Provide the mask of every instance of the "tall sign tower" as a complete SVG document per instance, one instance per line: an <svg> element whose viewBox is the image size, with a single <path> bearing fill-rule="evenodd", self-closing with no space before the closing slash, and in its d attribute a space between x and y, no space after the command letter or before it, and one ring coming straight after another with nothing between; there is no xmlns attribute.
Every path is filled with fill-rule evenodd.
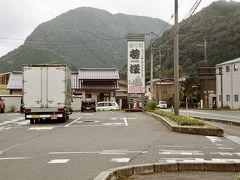
<svg viewBox="0 0 240 180"><path fill-rule="evenodd" d="M141 103L142 102L145 92L145 49L144 34L136 33L138 34L129 34L127 35L128 49L128 71L127 69L128 77L128 99L129 104L134 103L136 103L133 101L137 99L138 103L140 99Z"/></svg>

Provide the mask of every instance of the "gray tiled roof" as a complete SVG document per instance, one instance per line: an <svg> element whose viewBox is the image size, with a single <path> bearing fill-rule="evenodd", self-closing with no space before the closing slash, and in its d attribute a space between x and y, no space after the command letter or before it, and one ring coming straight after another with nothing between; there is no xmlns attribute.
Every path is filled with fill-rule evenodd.
<svg viewBox="0 0 240 180"><path fill-rule="evenodd" d="M22 89L22 72L12 72L10 75L9 81L8 82L7 89ZM72 89L80 88L79 87L78 73L72 73L71 78L71 85Z"/></svg>
<svg viewBox="0 0 240 180"><path fill-rule="evenodd" d="M22 72L12 72L10 75L7 87L7 89L22 89Z"/></svg>
<svg viewBox="0 0 240 180"><path fill-rule="evenodd" d="M80 83L80 89L89 89L94 90L92 89L97 90L114 90L119 89L118 84L117 82L111 81L86 81L86 82L83 80L81 80Z"/></svg>
<svg viewBox="0 0 240 180"><path fill-rule="evenodd" d="M83 79L100 79L104 80L105 78L105 80L109 79L114 80L112 79L116 80L120 79L119 78L118 70L114 68L81 68L83 69L79 69L78 77L80 80Z"/></svg>

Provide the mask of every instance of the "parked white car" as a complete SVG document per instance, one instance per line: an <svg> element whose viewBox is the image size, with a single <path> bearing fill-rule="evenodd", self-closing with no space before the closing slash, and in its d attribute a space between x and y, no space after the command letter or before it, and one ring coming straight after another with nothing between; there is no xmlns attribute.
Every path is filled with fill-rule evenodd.
<svg viewBox="0 0 240 180"><path fill-rule="evenodd" d="M165 101L159 101L159 105L158 103L157 108L164 109L168 108L167 107L167 102Z"/></svg>
<svg viewBox="0 0 240 180"><path fill-rule="evenodd" d="M118 110L119 108L118 104L116 102L106 101L101 101L103 102L98 102L96 108L97 112L98 110L101 111L105 111Z"/></svg>

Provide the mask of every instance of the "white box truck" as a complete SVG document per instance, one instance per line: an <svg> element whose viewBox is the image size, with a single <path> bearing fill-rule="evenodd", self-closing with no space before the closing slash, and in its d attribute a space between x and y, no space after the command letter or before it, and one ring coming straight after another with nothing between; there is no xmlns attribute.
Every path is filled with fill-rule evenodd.
<svg viewBox="0 0 240 180"><path fill-rule="evenodd" d="M32 65L23 65L23 104L25 116L25 119L29 119L31 124L37 123L43 119L56 119L60 122L65 122L69 117L72 112L71 105L72 100L71 85L71 73L69 69L66 65L60 64L38 64Z"/></svg>

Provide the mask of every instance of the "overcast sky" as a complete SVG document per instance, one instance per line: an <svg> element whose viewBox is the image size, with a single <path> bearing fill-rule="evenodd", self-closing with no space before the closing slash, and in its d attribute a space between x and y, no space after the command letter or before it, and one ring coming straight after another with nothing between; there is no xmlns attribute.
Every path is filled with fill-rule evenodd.
<svg viewBox="0 0 240 180"><path fill-rule="evenodd" d="M22 44L28 35L40 24L44 22L54 18L59 15L67 11L80 7L93 7L101 9L106 10L114 14L117 13L122 13L126 14L133 15L147 16L157 18L164 20L168 22L170 19L174 11L174 0L1 0L0 3L0 57L6 54L10 51L16 48ZM183 19L197 0L179 0L179 21ZM197 10L198 11L212 3L215 0L203 0ZM173 24L173 20L169 23Z"/></svg>

